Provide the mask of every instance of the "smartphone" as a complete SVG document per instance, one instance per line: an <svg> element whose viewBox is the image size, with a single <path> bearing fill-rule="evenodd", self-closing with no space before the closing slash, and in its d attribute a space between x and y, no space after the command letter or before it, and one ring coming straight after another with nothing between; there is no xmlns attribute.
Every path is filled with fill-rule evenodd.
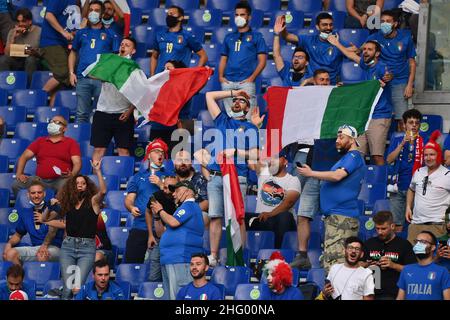
<svg viewBox="0 0 450 320"><path fill-rule="evenodd" d="M297 167L303 167L303 164L301 162L297 161L296 164Z"/></svg>

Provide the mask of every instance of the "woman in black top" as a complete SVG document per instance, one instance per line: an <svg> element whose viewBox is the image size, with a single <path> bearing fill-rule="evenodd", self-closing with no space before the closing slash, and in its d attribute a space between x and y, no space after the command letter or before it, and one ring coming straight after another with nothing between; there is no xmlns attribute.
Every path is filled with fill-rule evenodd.
<svg viewBox="0 0 450 320"><path fill-rule="evenodd" d="M80 174L70 178L59 192L57 197L60 203L62 216L65 218L66 232L66 236L62 244L60 254L60 261L62 278L64 285L62 299L70 299L72 295L77 293L85 282L95 260L96 244L95 240L98 216L101 210L100 206L107 191L105 183L100 169L101 161L94 163L91 162L94 173L97 175L99 183L99 190L91 179Z"/></svg>

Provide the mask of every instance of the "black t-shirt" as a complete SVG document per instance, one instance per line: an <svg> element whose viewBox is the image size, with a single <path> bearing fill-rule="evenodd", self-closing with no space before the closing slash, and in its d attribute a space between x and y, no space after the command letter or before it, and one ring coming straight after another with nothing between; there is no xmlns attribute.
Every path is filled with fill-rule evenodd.
<svg viewBox="0 0 450 320"><path fill-rule="evenodd" d="M387 243L382 242L378 237L374 237L366 241L364 245L365 254L362 260L365 261L370 260L375 261L379 261L382 256L387 256L395 263L402 265L412 264L417 262L411 244L406 240L396 236L394 239ZM380 267L381 273L381 289L375 289L375 296L386 295L396 297L398 292L397 283L400 273L392 269L382 270Z"/></svg>

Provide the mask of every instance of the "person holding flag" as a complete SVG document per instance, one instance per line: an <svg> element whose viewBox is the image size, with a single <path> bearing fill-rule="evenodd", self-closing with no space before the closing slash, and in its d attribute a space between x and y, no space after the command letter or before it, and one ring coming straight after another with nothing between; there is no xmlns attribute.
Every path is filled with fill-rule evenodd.
<svg viewBox="0 0 450 320"><path fill-rule="evenodd" d="M215 125L214 140L208 147L197 152L197 158L206 170L209 207L208 215L211 220L209 229L211 254L208 258L211 267L217 266L218 260L219 244L222 231L222 219L226 210L225 191L225 173L222 169L237 173L239 187L232 190L232 194L234 198L239 188L244 199L247 187L248 160L257 160L258 154L258 130L256 126L245 119L250 107L250 97L244 90L228 90L226 91L215 91L206 93L206 101L208 110L214 120ZM231 117L221 110L217 101L225 98L232 98ZM239 227L241 234L241 240L245 239L245 226L239 222ZM224 165L223 160L226 158L232 158L233 161L228 160Z"/></svg>

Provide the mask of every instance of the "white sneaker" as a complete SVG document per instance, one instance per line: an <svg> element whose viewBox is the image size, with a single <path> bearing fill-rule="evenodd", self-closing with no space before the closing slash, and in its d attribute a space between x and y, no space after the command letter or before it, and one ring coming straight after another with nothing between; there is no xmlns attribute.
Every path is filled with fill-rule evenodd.
<svg viewBox="0 0 450 320"><path fill-rule="evenodd" d="M216 267L219 262L219 259L215 257L212 254L208 256L209 264L210 267Z"/></svg>

